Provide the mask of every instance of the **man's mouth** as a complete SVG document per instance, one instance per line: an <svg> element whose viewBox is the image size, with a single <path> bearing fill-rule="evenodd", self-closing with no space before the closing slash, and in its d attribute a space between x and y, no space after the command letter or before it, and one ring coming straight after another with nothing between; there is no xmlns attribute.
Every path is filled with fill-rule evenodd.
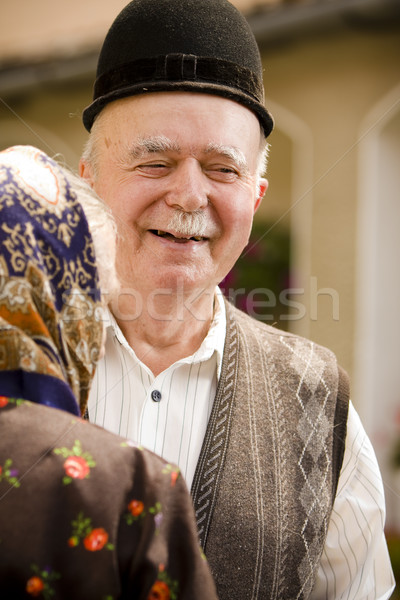
<svg viewBox="0 0 400 600"><path fill-rule="evenodd" d="M196 242L205 241L207 238L203 236L196 236L198 235L190 236L176 236L168 232L160 230L149 230L152 234L163 238L168 239L177 243L185 243L189 241L194 241Z"/></svg>

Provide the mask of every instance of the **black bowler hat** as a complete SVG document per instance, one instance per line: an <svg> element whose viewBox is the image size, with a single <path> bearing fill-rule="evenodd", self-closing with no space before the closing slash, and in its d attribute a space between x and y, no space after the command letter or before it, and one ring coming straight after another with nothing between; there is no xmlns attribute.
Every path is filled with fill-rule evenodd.
<svg viewBox="0 0 400 600"><path fill-rule="evenodd" d="M164 91L187 91L213 94L231 99L247 107L257 115L267 137L273 129L273 120L264 106L264 96L261 58L255 38L244 16L226 0L133 0L119 14L108 31L99 58L95 83L93 101L83 112L83 124L89 132L96 117L105 105L117 99L149 92Z"/></svg>

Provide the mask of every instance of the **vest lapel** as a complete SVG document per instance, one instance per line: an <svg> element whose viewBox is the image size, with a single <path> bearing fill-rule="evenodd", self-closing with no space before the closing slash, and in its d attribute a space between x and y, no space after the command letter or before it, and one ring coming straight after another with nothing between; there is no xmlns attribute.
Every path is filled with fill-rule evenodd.
<svg viewBox="0 0 400 600"><path fill-rule="evenodd" d="M223 361L221 370L221 374L206 434L197 466L191 490L194 504L201 546L205 549L210 523L214 508L219 483L223 470L226 456L237 384L238 342L237 328L234 320L228 319Z"/></svg>

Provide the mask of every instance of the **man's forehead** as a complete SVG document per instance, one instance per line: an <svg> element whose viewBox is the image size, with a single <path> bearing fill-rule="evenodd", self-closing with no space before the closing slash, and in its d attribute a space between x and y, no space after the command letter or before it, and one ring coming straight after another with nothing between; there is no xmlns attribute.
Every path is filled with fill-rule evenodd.
<svg viewBox="0 0 400 600"><path fill-rule="evenodd" d="M111 144L123 160L139 158L145 155L163 152L190 153L194 156L217 155L229 159L240 167L253 167L258 158L263 133L255 115L247 108L230 99L204 94L179 91L175 92L159 92L119 99L108 104L100 114L91 131L104 140L108 148Z"/></svg>
<svg viewBox="0 0 400 600"><path fill-rule="evenodd" d="M257 118L252 111L234 100L216 95L184 91L163 91L144 94L140 94L118 99L106 105L96 119L96 123L102 122L105 127L115 129L117 122L122 128L130 121L139 127L146 119L155 119L167 124L176 112L181 118L183 110L191 121L196 121L196 115L201 114L203 119L206 119L206 126L213 126L215 119L219 121L226 115L232 115L230 118L246 127L250 120L259 125Z"/></svg>

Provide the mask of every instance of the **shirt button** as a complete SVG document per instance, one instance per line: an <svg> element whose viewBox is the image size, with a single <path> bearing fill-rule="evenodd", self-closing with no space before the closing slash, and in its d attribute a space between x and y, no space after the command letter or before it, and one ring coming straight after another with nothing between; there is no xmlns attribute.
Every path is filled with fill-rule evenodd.
<svg viewBox="0 0 400 600"><path fill-rule="evenodd" d="M151 393L151 397L154 402L160 402L161 398L161 392L158 390L153 390Z"/></svg>

